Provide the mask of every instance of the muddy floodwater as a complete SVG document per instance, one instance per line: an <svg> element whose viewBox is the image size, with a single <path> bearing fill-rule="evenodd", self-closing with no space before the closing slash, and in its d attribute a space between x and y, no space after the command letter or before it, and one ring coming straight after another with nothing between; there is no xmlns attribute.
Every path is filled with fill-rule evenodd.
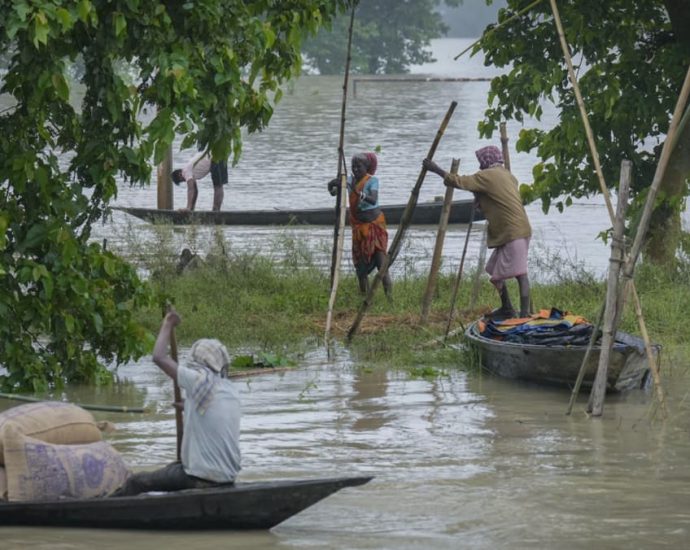
<svg viewBox="0 0 690 550"><path fill-rule="evenodd" d="M571 417L564 415L570 392L514 383L486 375L452 369L433 379L413 378L406 373L354 367L344 350L331 361L320 351L306 357L300 369L236 380L243 400L241 480L366 475L375 476L366 486L342 490L268 532L234 533L229 532L173 533L25 528L2 528L1 549L78 549L289 548L387 549L444 548L682 548L690 535L690 446L687 393L690 387L682 370L665 365L671 415L666 421L652 420L651 395L640 390L607 399L603 418L591 419L583 413L587 395L583 394ZM147 359L118 371L130 383L107 390L71 389L70 400L147 407L147 414L96 413L97 418L116 422L118 429L109 439L134 469L157 467L175 458L175 438L172 383Z"/></svg>

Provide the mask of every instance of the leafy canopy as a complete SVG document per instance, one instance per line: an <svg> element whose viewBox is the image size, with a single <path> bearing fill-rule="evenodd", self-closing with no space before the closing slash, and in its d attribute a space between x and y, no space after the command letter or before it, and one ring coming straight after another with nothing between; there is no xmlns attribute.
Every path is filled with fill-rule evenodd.
<svg viewBox="0 0 690 550"><path fill-rule="evenodd" d="M558 3L566 38L569 44L607 184L611 186L617 184L622 159L631 159L634 167L633 191L638 208L652 179L657 161L655 149L663 142L690 60L690 2L686 0L651 0L643 2L632 0L577 0ZM545 103L553 103L560 115L552 129L523 128L516 146L518 151L535 151L541 160L533 169L534 182L528 193L528 199L540 198L545 212L553 205L560 210L576 199L597 193L599 188L574 93L570 84L549 1L544 0L525 14L490 34L486 32L480 45L488 64L510 68L506 74L492 80L485 120L479 124L480 135L490 138L501 120L510 119L522 122L529 116L541 119ZM679 152L671 158L671 168L662 188L662 198L657 210L656 229L668 234L670 220L679 220L678 212L687 191L687 179L690 172L690 156ZM508 8L499 11L499 23L531 4L531 0L508 0ZM681 142L687 145L690 135L686 130ZM676 252L672 242L668 254Z"/></svg>
<svg viewBox="0 0 690 550"><path fill-rule="evenodd" d="M442 4L457 6L463 0L361 0L356 8L355 23L353 29L351 71L355 73L372 74L391 74L408 72L409 66L432 61L431 53L427 48L431 40L445 34L447 28L435 8ZM350 14L344 13L334 21L332 27L322 29L316 37L307 41L303 51L310 65L322 75L343 73L347 54L347 45Z"/></svg>
<svg viewBox="0 0 690 550"><path fill-rule="evenodd" d="M92 225L103 218L117 193L116 177L132 183L149 182L151 161L158 162L177 134L183 134L185 147L196 143L220 159L241 154L240 129L262 130L272 115L272 102L280 100L280 85L300 70L300 45L305 33L314 32L348 2L320 0L199 0L179 1L127 0L1 0L0 51L6 52L7 70L2 75L2 94L13 106L0 114L0 362L8 371L1 381L6 388L41 390L62 384L65 380L91 382L109 378L102 364L119 364L140 356L150 347L151 335L133 320L135 309L152 305L156 297L131 266L90 239ZM78 84L70 81L68 69L75 61L83 65Z"/></svg>

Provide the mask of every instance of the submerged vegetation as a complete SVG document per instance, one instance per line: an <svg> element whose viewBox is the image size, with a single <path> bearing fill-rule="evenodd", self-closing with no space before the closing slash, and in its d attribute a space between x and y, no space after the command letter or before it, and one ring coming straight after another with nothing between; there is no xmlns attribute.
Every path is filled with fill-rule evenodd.
<svg viewBox="0 0 690 550"><path fill-rule="evenodd" d="M184 320L177 337L183 346L198 338L208 336L218 337L236 354L269 354L276 358L289 357L296 361L305 352L323 345L329 286L328 269L315 262L316 254L287 231L276 237L273 253L253 254L235 252L220 230L215 232L211 245L201 253L201 234L187 233L185 246L199 253L182 270L179 261L179 244L171 226L155 226L156 239L147 239L146 244L131 242L127 243L130 259L151 275L151 282L180 312ZM404 368L414 376L437 375L441 369L467 363L456 349L433 341L445 332L454 278L449 269L440 275L428 322L424 327L419 324L421 302L427 283L427 274L397 266L392 303L380 293L348 348L356 364L366 367ZM690 295L684 291L690 283L690 263L682 260L674 272L649 265L641 265L636 282L651 339L665 346L664 358L688 364L690 348L678 326L683 326L684 313L690 309ZM580 265L551 251L535 250L531 262L533 274L533 302L536 309L556 308L573 312L595 321L605 297L605 281L594 276ZM483 275L475 308L468 310L475 273L471 264L463 277L458 296L458 312L451 330L456 331L496 305L497 297L487 278ZM342 343L361 303L354 273L346 272L341 282L335 307L333 337ZM620 329L639 334L636 316L631 306L626 308ZM140 320L151 332L157 330L161 315L160 309L149 309ZM449 338L449 343L459 343L460 336ZM517 287L510 287L512 295L517 295Z"/></svg>

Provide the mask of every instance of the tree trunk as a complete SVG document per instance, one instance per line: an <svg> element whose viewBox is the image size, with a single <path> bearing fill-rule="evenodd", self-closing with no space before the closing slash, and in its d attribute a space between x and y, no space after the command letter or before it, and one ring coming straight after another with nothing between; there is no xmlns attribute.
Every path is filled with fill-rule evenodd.
<svg viewBox="0 0 690 550"><path fill-rule="evenodd" d="M687 194L687 184L690 173L690 123L686 126L679 135L675 150L671 154L665 176L659 188L660 200L651 217L648 237L644 249L644 256L652 263L662 265L671 265L674 261L680 240L681 230L680 209L683 197Z"/></svg>

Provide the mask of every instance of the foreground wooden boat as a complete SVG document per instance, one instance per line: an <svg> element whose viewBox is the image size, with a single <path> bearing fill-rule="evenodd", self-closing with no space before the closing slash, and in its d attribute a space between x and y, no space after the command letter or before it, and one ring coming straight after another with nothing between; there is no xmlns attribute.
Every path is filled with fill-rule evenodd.
<svg viewBox="0 0 690 550"><path fill-rule="evenodd" d="M479 334L478 324L475 322L468 327L465 334L471 348L478 352L482 367L494 374L505 378L572 388L576 380L588 346L570 345L541 345L504 342L484 337ZM641 339L623 332L618 332L608 368L607 392L619 392L643 387L649 372L644 347L644 343ZM587 368L582 384L583 388L592 387L599 360L600 346L594 346L588 359ZM657 344L652 348L657 359L660 348Z"/></svg>
<svg viewBox="0 0 690 550"><path fill-rule="evenodd" d="M128 497L116 497L96 499L70 499L42 502L0 502L0 525L49 526L128 529L200 530L204 529L229 530L269 529L343 488L362 485L370 481L372 477L343 477L307 480L240 483L224 488L195 489L168 493L151 493Z"/></svg>
<svg viewBox="0 0 690 550"><path fill-rule="evenodd" d="M334 208L232 211L205 211L183 212L176 210L166 210L131 207L114 207L116 209L149 222L170 223L177 225L287 225L292 224L333 225L335 220L335 212ZM411 224L430 225L438 225L443 201L417 203L412 216ZM451 209L449 223L469 223L472 207L473 199L453 201ZM396 205L381 205L389 225L399 224L407 204ZM483 220L481 212L475 211L474 220Z"/></svg>

